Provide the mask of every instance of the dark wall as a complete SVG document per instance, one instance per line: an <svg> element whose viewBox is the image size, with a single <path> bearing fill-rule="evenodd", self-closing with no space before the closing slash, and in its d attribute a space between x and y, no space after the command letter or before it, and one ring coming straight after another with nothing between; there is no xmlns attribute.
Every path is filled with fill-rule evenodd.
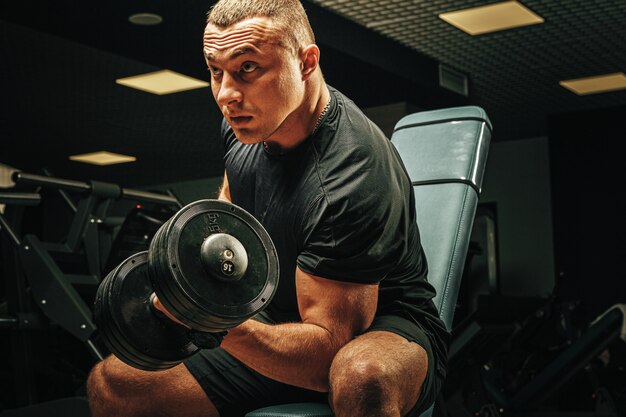
<svg viewBox="0 0 626 417"><path fill-rule="evenodd" d="M624 264L626 229L624 195L626 189L624 182L626 162L622 151L626 134L626 106L553 116L549 120L549 138L551 159L555 249L555 260L559 278L559 293L565 297L582 300L590 316L595 316L614 304L626 302L626 276Z"/></svg>
<svg viewBox="0 0 626 417"><path fill-rule="evenodd" d="M501 294L508 296L547 296L552 292L554 285L554 263L552 218L548 141L546 137L491 143L480 202L493 205L497 214L496 236L498 265L498 287ZM494 137L497 137L498 127L494 126Z"/></svg>

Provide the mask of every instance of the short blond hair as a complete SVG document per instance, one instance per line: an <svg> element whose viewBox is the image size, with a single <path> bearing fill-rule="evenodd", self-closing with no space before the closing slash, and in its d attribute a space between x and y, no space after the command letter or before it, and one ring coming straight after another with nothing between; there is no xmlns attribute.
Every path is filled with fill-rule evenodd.
<svg viewBox="0 0 626 417"><path fill-rule="evenodd" d="M254 17L270 17L283 35L288 47L296 54L301 47L315 43L315 37L304 8L299 0L220 0L210 9L207 19L207 23L222 27L228 27L243 20Z"/></svg>

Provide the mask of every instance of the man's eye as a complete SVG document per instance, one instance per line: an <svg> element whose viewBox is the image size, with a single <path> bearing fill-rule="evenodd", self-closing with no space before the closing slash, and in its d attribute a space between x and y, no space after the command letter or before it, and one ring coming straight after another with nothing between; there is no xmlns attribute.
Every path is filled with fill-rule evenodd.
<svg viewBox="0 0 626 417"><path fill-rule="evenodd" d="M218 68L214 67L209 67L209 71L210 71L212 75L220 75L222 72L223 71Z"/></svg>
<svg viewBox="0 0 626 417"><path fill-rule="evenodd" d="M251 62L245 62L241 67L241 71L245 73L250 73L257 69L258 67L259 66L255 63Z"/></svg>

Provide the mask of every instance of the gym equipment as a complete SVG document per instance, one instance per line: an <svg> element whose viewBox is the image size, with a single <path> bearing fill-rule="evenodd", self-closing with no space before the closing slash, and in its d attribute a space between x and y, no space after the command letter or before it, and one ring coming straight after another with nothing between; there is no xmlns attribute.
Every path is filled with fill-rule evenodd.
<svg viewBox="0 0 626 417"><path fill-rule="evenodd" d="M497 416L501 415L558 417L563 415L616 417L625 413L618 408L626 406L622 393L626 387L626 343L626 304L615 305L590 323L585 317L585 305L578 300L563 299L553 294L547 298L541 297L485 296L479 297L479 309L464 322L455 327L449 351L449 364L447 377L442 396L445 400L445 416Z"/></svg>
<svg viewBox="0 0 626 417"><path fill-rule="evenodd" d="M27 234L18 242L14 241L37 303L46 315L52 320L58 323L79 339L86 342L97 358L103 355L89 340L96 328L93 322L91 309L72 286L77 285L94 287L99 284L104 261L108 256L112 239L103 239L101 227L110 226L106 214L113 201L123 198L141 202L149 202L177 206L181 205L173 196L123 188L118 185L94 181L86 182L15 172L12 177L17 186L32 186L55 189L59 191L70 208L75 213L69 230L63 243L43 242L35 234ZM65 273L53 255L66 258L85 257L88 274ZM66 191L79 193L82 197L76 206Z"/></svg>
<svg viewBox="0 0 626 417"><path fill-rule="evenodd" d="M475 298L476 310L455 325L448 350L448 369L442 393L447 399L454 397L460 387L468 384L468 369L474 366L480 366L487 363L496 355L503 350L506 345L518 343L528 335L522 330L531 319L536 322L544 321L544 310L547 303L546 299L542 297L528 297L491 295L483 294Z"/></svg>
<svg viewBox="0 0 626 417"><path fill-rule="evenodd" d="M26 285L24 274L20 273L18 258L14 248L21 246L21 237L14 228L15 214L21 212L24 206L38 206L42 200L39 193L20 193L11 191L0 193L0 204L6 204L4 213L0 213L0 271L4 287L3 295L6 301L4 305L6 309L0 316L0 328L3 332L2 336L8 345L11 363L9 369L13 372L13 377L5 392L14 393L13 397L18 404L32 403L36 397L33 387L35 383L35 376L33 370L33 345L30 330L40 328L40 314L30 308L30 299L25 290ZM14 277L10 280L6 278Z"/></svg>
<svg viewBox="0 0 626 417"><path fill-rule="evenodd" d="M180 204L174 196L161 194L139 190L123 188L115 184L96 181L85 182L26 173L17 171L12 176L12 180L18 185L24 185L28 184L40 187L50 187L61 190L78 192L87 195L93 195L116 199L124 199L165 204L179 205Z"/></svg>
<svg viewBox="0 0 626 417"><path fill-rule="evenodd" d="M41 196L37 193L29 193L7 192L0 192L0 204L14 205L33 206L39 205L41 201ZM19 246L21 243L20 239L0 212L0 230L4 230L14 245Z"/></svg>
<svg viewBox="0 0 626 417"><path fill-rule="evenodd" d="M111 271L127 258L136 253L149 250L149 246L152 238L160 227L175 214L176 210L173 210L169 207L145 205L146 204L136 204L125 217L123 222L120 226L112 243L109 252L103 271L107 271L103 275Z"/></svg>
<svg viewBox="0 0 626 417"><path fill-rule="evenodd" d="M279 273L278 255L268 234L260 223L250 214L238 206L219 200L199 200L184 207L158 229L151 242L149 251L140 252L126 259L103 280L98 290L94 307L94 317L108 348L121 360L131 366L145 370L161 370L173 367L202 348L212 348L218 346L224 332L250 318L268 305L277 289ZM176 323L154 309L152 300L153 292L173 316L189 328Z"/></svg>
<svg viewBox="0 0 626 417"><path fill-rule="evenodd" d="M452 320L478 199L480 193L492 129L489 119L482 108L474 106L461 107L416 113L405 117L398 122L393 133L392 140L404 162L414 187L420 235L429 266L428 278L438 292L434 301L447 328L451 330ZM327 405L303 403L268 407L250 412L245 417L302 417L306 416L331 417L332 413ZM432 409L424 414L431 415Z"/></svg>
<svg viewBox="0 0 626 417"><path fill-rule="evenodd" d="M516 411L533 409L564 386L570 379L609 346L612 342L621 338L626 342L626 304L612 306L598 317L580 336L575 339L542 369L532 371L533 378L529 378L527 383L517 386L506 382L498 368L483 369L482 380L489 397L501 408Z"/></svg>
<svg viewBox="0 0 626 417"><path fill-rule="evenodd" d="M44 377L52 379L55 372L65 365L64 372L72 371L79 375L83 374L90 361L103 359L107 353L98 336L91 309L95 294L111 251L123 246L131 247L137 242L125 242L129 245L116 245L117 241L127 240L124 234L125 215L131 207L135 207L137 215L167 214L163 219L153 218L159 226L182 206L173 195L128 189L116 185L92 181L85 182L56 178L44 170L44 176L17 172L12 176L16 186L1 194L0 204L7 204L4 213L0 215L0 244L6 303L0 304L3 309L0 323L10 356L8 395L14 402L6 405L20 406L36 403L46 388L35 379L35 373L47 366ZM68 344L59 357L44 359L35 355L36 349L55 348L62 341ZM151 231L143 231L142 236L147 236L151 238ZM64 355L70 358L71 364L64 363Z"/></svg>

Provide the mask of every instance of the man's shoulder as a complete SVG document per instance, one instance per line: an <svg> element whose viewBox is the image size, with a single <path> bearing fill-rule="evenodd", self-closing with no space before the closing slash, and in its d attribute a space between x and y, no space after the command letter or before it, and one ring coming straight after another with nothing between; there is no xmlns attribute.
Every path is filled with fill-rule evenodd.
<svg viewBox="0 0 626 417"><path fill-rule="evenodd" d="M330 121L333 128L334 137L333 144L340 147L356 150L363 148L367 150L380 147L387 148L389 140L379 127L359 108L355 102L337 90L329 87L332 94L337 103L335 107L336 111L335 118Z"/></svg>
<svg viewBox="0 0 626 417"><path fill-rule="evenodd" d="M320 156L324 164L330 165L337 169L344 168L350 170L357 164L366 164L370 168L374 165L382 164L387 165L391 159L396 159L392 149L393 145L380 128L363 113L354 102L337 90L329 88L336 102L332 109L332 113L329 118L327 129L322 133L323 137L319 142ZM372 172L369 168L363 173Z"/></svg>

